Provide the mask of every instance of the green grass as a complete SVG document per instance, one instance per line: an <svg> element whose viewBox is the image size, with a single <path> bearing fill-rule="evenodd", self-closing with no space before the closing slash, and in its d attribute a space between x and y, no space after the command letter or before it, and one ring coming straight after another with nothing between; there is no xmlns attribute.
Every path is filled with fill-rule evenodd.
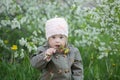
<svg viewBox="0 0 120 80"><path fill-rule="evenodd" d="M0 80L37 80L39 76L39 73L37 72L40 72L35 69L31 67L30 63L28 58L26 57L25 59L19 62L10 63L6 62L1 62L0 65L0 70L1 68L0 73Z"/></svg>

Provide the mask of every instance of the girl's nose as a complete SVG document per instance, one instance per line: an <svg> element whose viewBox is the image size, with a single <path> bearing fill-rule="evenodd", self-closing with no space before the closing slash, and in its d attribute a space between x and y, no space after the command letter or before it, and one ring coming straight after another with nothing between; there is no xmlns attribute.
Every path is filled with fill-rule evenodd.
<svg viewBox="0 0 120 80"><path fill-rule="evenodd" d="M57 43L61 41L60 40L59 38L55 38L57 39L55 40Z"/></svg>

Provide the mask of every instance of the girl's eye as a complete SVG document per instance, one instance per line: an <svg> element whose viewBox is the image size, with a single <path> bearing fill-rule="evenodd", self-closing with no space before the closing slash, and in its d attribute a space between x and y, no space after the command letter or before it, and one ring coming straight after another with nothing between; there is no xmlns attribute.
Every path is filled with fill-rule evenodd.
<svg viewBox="0 0 120 80"><path fill-rule="evenodd" d="M55 36L52 36L53 39L55 39Z"/></svg>
<svg viewBox="0 0 120 80"><path fill-rule="evenodd" d="M65 37L61 36L60 35L60 39L63 39Z"/></svg>

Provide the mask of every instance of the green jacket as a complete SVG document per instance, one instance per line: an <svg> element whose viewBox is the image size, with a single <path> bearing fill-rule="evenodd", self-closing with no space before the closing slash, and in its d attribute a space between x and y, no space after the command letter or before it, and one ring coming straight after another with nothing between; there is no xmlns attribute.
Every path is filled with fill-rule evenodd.
<svg viewBox="0 0 120 80"><path fill-rule="evenodd" d="M79 50L72 45L68 45L68 47L70 50L70 52L66 55L59 53L57 53L53 54L51 59L48 63L45 59L44 61L45 53L44 55L45 50L49 48L47 43L46 45L45 43L45 45L39 47L37 52L35 56L32 57L30 63L31 61L32 66L38 69L42 72L42 74L40 78L40 80L83 80L83 67L82 60Z"/></svg>

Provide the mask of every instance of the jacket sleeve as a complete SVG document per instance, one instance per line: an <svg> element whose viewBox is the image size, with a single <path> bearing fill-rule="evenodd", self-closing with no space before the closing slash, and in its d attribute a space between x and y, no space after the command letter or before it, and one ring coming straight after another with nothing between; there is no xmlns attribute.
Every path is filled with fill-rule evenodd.
<svg viewBox="0 0 120 80"><path fill-rule="evenodd" d="M45 57L45 52L44 54L45 50L43 47L39 47L37 51L36 55L32 56L30 60L31 65L36 68L40 70L44 68L47 64L48 62L44 59Z"/></svg>
<svg viewBox="0 0 120 80"><path fill-rule="evenodd" d="M83 76L84 78L83 73L83 68L82 59L79 51L76 47L74 50L75 57L74 62L71 68L73 69L71 69L72 71L72 76L73 80L83 80Z"/></svg>

